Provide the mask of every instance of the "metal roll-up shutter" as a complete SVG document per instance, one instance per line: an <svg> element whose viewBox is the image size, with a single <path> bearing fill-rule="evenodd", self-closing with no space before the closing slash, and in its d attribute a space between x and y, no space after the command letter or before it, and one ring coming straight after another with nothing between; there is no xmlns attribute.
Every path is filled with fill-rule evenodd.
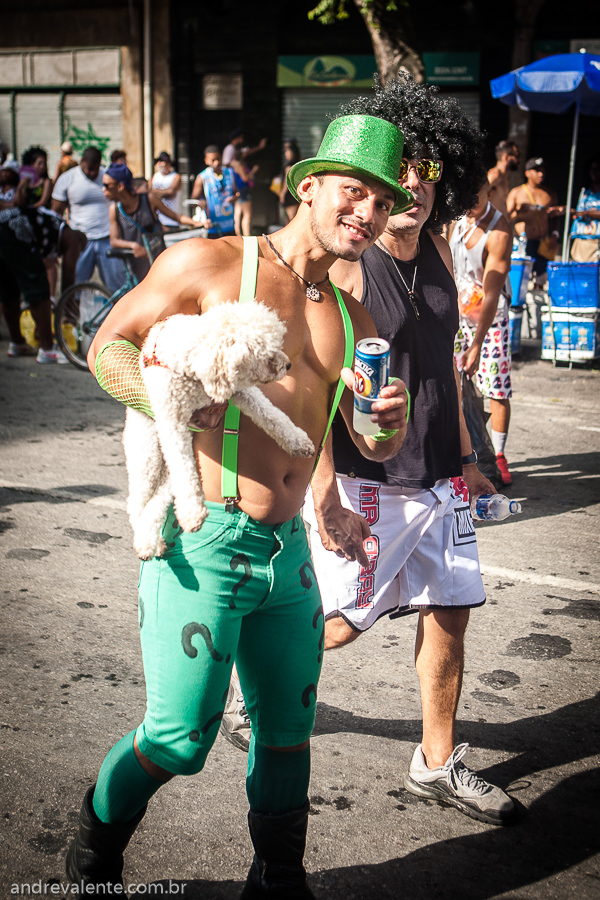
<svg viewBox="0 0 600 900"><path fill-rule="evenodd" d="M87 146L96 146L102 153L104 162L109 162L112 150L123 148L122 125L122 105L120 93L104 93L76 94L66 94L63 113L65 137L72 142L79 156Z"/></svg>
<svg viewBox="0 0 600 900"><path fill-rule="evenodd" d="M363 89L286 89L284 94L283 115L283 139L296 139L303 159L315 156L330 120L329 116L338 112L341 105L347 103L357 96L372 96L374 91Z"/></svg>
<svg viewBox="0 0 600 900"><path fill-rule="evenodd" d="M12 130L11 101L11 95L7 93L5 94L0 94L0 142L7 146L9 151L14 153Z"/></svg>
<svg viewBox="0 0 600 900"><path fill-rule="evenodd" d="M15 108L16 132L16 144L15 155L20 159L23 152L32 145L41 146L47 151L49 172L53 175L53 167L60 154L60 148L61 138L59 116L59 93L32 93L24 92L17 94Z"/></svg>

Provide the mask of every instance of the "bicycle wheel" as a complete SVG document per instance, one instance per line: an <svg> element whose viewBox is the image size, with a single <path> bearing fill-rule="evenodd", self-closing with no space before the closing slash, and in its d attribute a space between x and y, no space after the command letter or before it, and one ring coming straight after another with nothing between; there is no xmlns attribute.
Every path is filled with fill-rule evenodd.
<svg viewBox="0 0 600 900"><path fill-rule="evenodd" d="M87 353L97 331L114 305L111 292L102 284L93 282L81 282L73 285L63 292L57 303L54 315L54 327L56 340L69 362L81 370L88 370Z"/></svg>

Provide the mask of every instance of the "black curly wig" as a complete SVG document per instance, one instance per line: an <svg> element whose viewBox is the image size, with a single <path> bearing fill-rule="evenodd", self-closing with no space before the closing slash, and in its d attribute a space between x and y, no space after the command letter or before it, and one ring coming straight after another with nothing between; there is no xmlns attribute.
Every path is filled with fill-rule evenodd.
<svg viewBox="0 0 600 900"><path fill-rule="evenodd" d="M372 115L392 122L404 135L403 156L408 159L433 158L442 160L444 165L442 179L436 186L436 198L432 212L424 227L440 233L442 226L458 218L475 205L478 192L486 178L486 169L483 162L484 136L464 114L456 100L439 96L437 87L417 84L409 73L402 72L383 86L375 76L375 97L358 97L343 107L336 116L358 114Z"/></svg>

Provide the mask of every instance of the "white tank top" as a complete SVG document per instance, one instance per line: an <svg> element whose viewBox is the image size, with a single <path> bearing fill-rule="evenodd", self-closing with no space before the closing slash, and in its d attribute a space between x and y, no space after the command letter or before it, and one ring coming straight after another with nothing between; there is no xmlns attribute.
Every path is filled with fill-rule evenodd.
<svg viewBox="0 0 600 900"><path fill-rule="evenodd" d="M166 190L170 188L177 175L177 171L172 171L165 175L159 172L154 173L151 183L151 188L158 190ZM163 198L164 205L178 213L180 212L179 191L174 198ZM169 218L158 210L157 216L161 224L169 226L177 226L179 223L175 220Z"/></svg>
<svg viewBox="0 0 600 900"><path fill-rule="evenodd" d="M502 216L501 212L496 209L489 223L485 228L481 237L471 249L466 247L467 242L474 231L489 212L492 205L488 203L488 207L481 217L473 224L468 223L466 216L463 216L457 221L449 241L452 254L454 271L457 282L462 278L470 278L478 284L482 285L484 269L483 255L490 232ZM507 300L512 294L509 278L507 277L504 287L499 299L498 309L499 313L502 307L508 305Z"/></svg>

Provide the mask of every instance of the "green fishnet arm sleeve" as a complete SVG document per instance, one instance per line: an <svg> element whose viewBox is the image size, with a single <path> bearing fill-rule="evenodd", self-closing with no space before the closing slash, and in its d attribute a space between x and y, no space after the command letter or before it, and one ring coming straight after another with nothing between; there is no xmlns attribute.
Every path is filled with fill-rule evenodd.
<svg viewBox="0 0 600 900"><path fill-rule="evenodd" d="M96 378L100 387L117 400L130 407L153 417L152 411L146 388L143 381L139 366L140 350L131 342L123 340L106 343L96 358L95 369Z"/></svg>

